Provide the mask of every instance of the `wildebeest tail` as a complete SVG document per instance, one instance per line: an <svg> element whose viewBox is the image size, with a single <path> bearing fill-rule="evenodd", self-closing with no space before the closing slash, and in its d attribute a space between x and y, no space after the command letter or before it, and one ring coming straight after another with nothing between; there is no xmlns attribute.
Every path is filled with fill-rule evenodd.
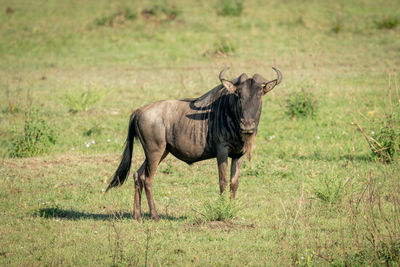
<svg viewBox="0 0 400 267"><path fill-rule="evenodd" d="M129 174L129 171L131 166L132 152L133 148L134 138L136 136L134 123L135 113L135 112L131 115L128 130L128 135L125 143L125 147L124 151L122 155L121 161L114 175L112 180L109 184L106 190L106 193L110 188L114 187L121 186L125 181Z"/></svg>

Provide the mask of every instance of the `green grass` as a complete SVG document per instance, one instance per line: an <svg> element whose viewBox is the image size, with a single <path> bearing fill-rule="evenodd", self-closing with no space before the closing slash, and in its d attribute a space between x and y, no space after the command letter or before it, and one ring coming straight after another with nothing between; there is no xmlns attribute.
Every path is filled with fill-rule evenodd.
<svg viewBox="0 0 400 267"><path fill-rule="evenodd" d="M397 18L400 5L395 1L367 0L362 2L334 1L245 1L240 16L219 16L221 1L193 3L178 0L149 2L113 1L2 1L3 10L0 14L0 120L0 265L99 265L103 266L148 265L218 266L223 265L309 265L399 265L399 215L400 170L398 154L388 164L373 155L365 137L355 124L359 124L368 138L378 135L381 121L398 116L400 32L399 27L378 26L378 21L389 25L383 18ZM276 77L270 66L278 67L283 74L283 82L265 97L253 160L243 164L238 192L239 208L231 219L219 221L207 220L200 213L208 202L212 211L220 205L209 201L219 198L218 174L215 159L188 166L169 155L160 166L153 185L156 206L162 220L157 223L150 220L146 200L142 203L145 214L143 224L133 220L133 182L130 178L124 186L104 194L104 190L119 161L131 111L143 105L162 99L176 99L199 96L218 84L218 72L229 65L229 76L259 73L270 80ZM27 114L33 108L38 108L48 124L57 129L58 140L44 156L18 159L9 157L9 149L16 136L23 133ZM318 102L318 111L312 119L293 119L287 116L286 99L294 92L299 92L304 84ZM133 168L138 168L145 157L139 145L134 146ZM156 9L157 16L142 11ZM87 92L95 88L96 93L90 98ZM80 106L72 113L74 103ZM398 125L391 125L398 132Z"/></svg>
<svg viewBox="0 0 400 267"><path fill-rule="evenodd" d="M63 100L64 104L68 107L70 112L88 111L88 110L100 100L104 97L105 93L100 91L95 87L92 88L80 90L76 90L65 94Z"/></svg>

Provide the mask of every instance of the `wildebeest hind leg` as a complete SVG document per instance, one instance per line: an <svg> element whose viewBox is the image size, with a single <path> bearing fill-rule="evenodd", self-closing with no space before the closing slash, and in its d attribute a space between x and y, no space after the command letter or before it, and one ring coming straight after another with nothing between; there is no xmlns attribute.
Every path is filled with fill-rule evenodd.
<svg viewBox="0 0 400 267"><path fill-rule="evenodd" d="M144 170L146 165L146 161L145 161L134 175L135 190L134 203L134 210L133 215L135 220L141 221L141 198L142 194L143 186L142 180L144 180Z"/></svg>
<svg viewBox="0 0 400 267"><path fill-rule="evenodd" d="M146 153L146 165L144 173L144 179L143 184L145 189L146 197L148 202L150 213L150 217L156 221L158 221L159 217L157 211L156 212L152 191L152 182L158 166L161 161L167 156L168 152L165 149L163 153L156 152L150 153Z"/></svg>

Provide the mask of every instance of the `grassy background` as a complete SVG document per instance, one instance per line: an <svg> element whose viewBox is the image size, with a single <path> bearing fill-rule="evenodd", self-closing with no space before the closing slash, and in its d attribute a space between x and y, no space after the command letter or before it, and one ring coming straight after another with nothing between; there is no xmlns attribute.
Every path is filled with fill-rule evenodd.
<svg viewBox="0 0 400 267"><path fill-rule="evenodd" d="M222 1L165 1L138 3L127 1L21 1L1 1L0 24L0 156L0 206L0 264L6 265L260 265L399 264L400 170L398 160L391 164L383 164L373 159L366 140L352 123L357 121L366 128L389 112L388 94L398 92L400 57L400 26L381 30L376 23L392 17L399 20L400 2L363 0L355 1L245 1L241 16L218 16ZM170 156L160 165L154 184L155 203L162 219L158 224L149 220L139 223L132 219L133 183L130 179L126 185L104 196L103 191L118 162L126 134L130 111L155 100L197 97L218 84L218 72L229 65L231 78L245 72L251 75L257 72L270 79L276 76L270 66L278 67L284 75L283 83L265 97L253 161L244 163L238 193L241 208L237 219L230 222L201 222L203 202L218 198L217 164L212 160L188 166ZM8 158L13 138L22 132L27 115L35 107L58 134L57 142L45 156L20 159ZM292 119L285 114L285 100L289 94L306 86L318 100L318 110L314 119ZM97 102L73 113L67 99L90 91L100 96ZM144 160L141 148L137 144L133 161L134 169ZM127 8L137 16L129 20L125 15ZM220 52L221 44L228 44L228 50ZM168 10L176 11L178 15L172 18ZM145 200L142 207L148 212Z"/></svg>

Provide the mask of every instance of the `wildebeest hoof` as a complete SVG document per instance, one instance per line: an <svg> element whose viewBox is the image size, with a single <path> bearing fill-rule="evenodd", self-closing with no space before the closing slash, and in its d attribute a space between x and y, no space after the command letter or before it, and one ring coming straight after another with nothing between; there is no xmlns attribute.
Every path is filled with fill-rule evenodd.
<svg viewBox="0 0 400 267"><path fill-rule="evenodd" d="M138 221L138 222L142 222L142 218L141 214L133 214L134 219Z"/></svg>
<svg viewBox="0 0 400 267"><path fill-rule="evenodd" d="M160 220L159 216L157 215L153 215L152 214L151 219L157 222Z"/></svg>

